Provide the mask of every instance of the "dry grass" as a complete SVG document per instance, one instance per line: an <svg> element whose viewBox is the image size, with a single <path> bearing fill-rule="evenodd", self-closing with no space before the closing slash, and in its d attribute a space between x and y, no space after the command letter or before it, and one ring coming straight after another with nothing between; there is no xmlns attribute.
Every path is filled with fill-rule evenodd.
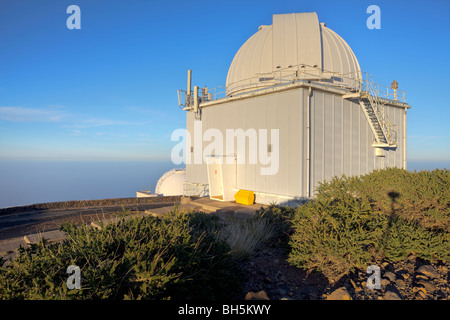
<svg viewBox="0 0 450 320"><path fill-rule="evenodd" d="M275 230L266 220L256 217L244 219L236 219L236 218L227 220L224 227L218 231L218 238L227 242L231 248L231 252L236 258L241 259L248 257L264 246L275 234Z"/></svg>

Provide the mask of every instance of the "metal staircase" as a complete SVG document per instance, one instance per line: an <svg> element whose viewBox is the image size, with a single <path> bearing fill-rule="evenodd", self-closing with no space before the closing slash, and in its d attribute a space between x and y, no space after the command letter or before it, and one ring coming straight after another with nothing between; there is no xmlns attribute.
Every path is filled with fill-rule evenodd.
<svg viewBox="0 0 450 320"><path fill-rule="evenodd" d="M388 148L392 148L397 146L397 134L395 126L391 125L388 117L384 111L384 105L381 99L377 88L374 84L370 75L367 73L365 79L362 79L356 92L345 94L343 98L357 98L366 117L373 133L375 138L375 140L372 145L373 147Z"/></svg>

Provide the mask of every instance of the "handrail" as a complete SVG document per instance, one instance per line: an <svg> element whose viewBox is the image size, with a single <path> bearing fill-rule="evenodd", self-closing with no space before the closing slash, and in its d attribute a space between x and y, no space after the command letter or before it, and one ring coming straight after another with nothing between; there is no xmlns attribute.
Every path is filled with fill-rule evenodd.
<svg viewBox="0 0 450 320"><path fill-rule="evenodd" d="M246 89L252 89L256 90L276 85L292 83L297 80L312 80L327 83L353 91L358 91L367 86L367 81L370 81L373 88L377 91L380 98L391 100L397 100L404 103L406 102L406 93L402 90L395 90L389 87L374 83L369 73L360 71L347 73L341 73L332 71L324 70L318 67L305 64L298 64L298 65L281 68L274 71L265 73L259 73L254 76L230 83L226 86L222 86L208 90L214 92L212 95L212 100L226 97L230 91L238 94ZM225 88L225 90L217 91L217 88Z"/></svg>
<svg viewBox="0 0 450 320"><path fill-rule="evenodd" d="M385 135L387 141L386 142L390 144L395 144L397 139L397 134L396 130L393 125L391 125L388 115L385 112L384 105L380 98L381 98L379 89L380 85L374 84L372 78L370 74L366 74L366 79L365 83L368 93L368 98L370 102L376 113L376 114L379 119L379 123L383 132Z"/></svg>

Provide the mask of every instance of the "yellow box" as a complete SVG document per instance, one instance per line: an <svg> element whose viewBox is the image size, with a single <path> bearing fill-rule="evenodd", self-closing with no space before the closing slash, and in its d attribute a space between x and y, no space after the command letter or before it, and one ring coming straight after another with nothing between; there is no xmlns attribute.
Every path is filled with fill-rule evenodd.
<svg viewBox="0 0 450 320"><path fill-rule="evenodd" d="M243 190L239 190L234 196L236 203L247 205L250 205L254 203L254 193L253 191Z"/></svg>

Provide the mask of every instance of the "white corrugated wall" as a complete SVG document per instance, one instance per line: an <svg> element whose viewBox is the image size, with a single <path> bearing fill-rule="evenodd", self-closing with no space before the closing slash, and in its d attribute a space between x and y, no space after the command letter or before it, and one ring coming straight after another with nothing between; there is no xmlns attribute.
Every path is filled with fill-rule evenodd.
<svg viewBox="0 0 450 320"><path fill-rule="evenodd" d="M260 175L260 165L250 164L237 165L237 188L272 194L296 197L306 197L306 113L308 88L298 88L296 89L226 102L202 109L202 122L203 132L209 128L218 128L225 138L226 129L279 129L279 172L275 175ZM311 101L311 176L312 195L317 183L337 175L361 175L376 169L396 166L401 168L403 159L403 123L404 109L386 106L386 111L392 123L397 124L398 147L396 149L384 150L385 158L375 157L375 150L372 146L373 135L359 104L342 98L338 95L323 91L313 90ZM187 181L208 184L206 164L187 164ZM194 113L187 112L187 128L193 137L193 127ZM211 142L207 141L203 143L203 148ZM248 163L248 150L247 155L246 163Z"/></svg>

